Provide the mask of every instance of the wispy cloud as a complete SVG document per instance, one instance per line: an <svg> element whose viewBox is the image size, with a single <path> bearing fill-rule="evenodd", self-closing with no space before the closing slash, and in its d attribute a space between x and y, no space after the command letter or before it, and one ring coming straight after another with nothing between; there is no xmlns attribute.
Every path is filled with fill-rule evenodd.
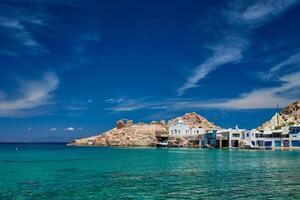
<svg viewBox="0 0 300 200"><path fill-rule="evenodd" d="M242 58L242 50L244 46L245 42L237 38L231 38L229 42L229 39L226 45L222 44L218 46L212 47L213 51L213 55L205 62L197 67L192 73L193 75L189 76L187 79L186 83L181 87L177 90L178 95L182 95L187 89L198 87L197 82L198 84L198 81L204 78L212 71L225 64L230 63L237 61Z"/></svg>
<svg viewBox="0 0 300 200"><path fill-rule="evenodd" d="M72 127L68 127L63 130L65 131L75 131L76 129Z"/></svg>
<svg viewBox="0 0 300 200"><path fill-rule="evenodd" d="M24 80L19 80L19 87L16 91L20 94L18 98L10 98L2 91L2 97L0 100L0 117L14 117L23 114L34 113L33 110L54 103L52 96L53 92L58 88L59 80L56 74L50 72L45 74L41 80L30 81Z"/></svg>
<svg viewBox="0 0 300 200"><path fill-rule="evenodd" d="M81 131L84 129L80 128L68 127L63 130L65 131L72 132L77 131Z"/></svg>
<svg viewBox="0 0 300 200"><path fill-rule="evenodd" d="M96 20L87 20L86 24L89 24L85 30L83 34L82 31L77 31L79 32L77 36L76 36L74 40L76 41L71 48L69 61L67 61L64 65L63 70L67 71L87 65L91 63L95 60L95 57L91 56L93 52L90 49L101 42L101 36L99 28L99 22Z"/></svg>
<svg viewBox="0 0 300 200"><path fill-rule="evenodd" d="M221 19L214 20L212 29L214 29L216 23L220 23L218 27L222 27L218 32L216 37L221 38L216 44L207 44L212 53L204 62L196 67L187 78L185 83L177 90L177 94L180 95L184 94L186 90L193 88L198 87L197 83L204 78L210 73L223 65L238 61L242 59L245 51L247 50L251 40L249 36L256 28L264 24L280 14L299 1L295 0L287 1L277 0L273 0L269 1L259 1L251 5L247 5L244 0L229 4L228 9L222 11ZM206 32L209 28L205 27Z"/></svg>
<svg viewBox="0 0 300 200"><path fill-rule="evenodd" d="M65 106L65 109L71 111L82 111L90 109L93 103L94 102L90 99L86 100L88 101L84 101L72 100L72 102Z"/></svg>
<svg viewBox="0 0 300 200"><path fill-rule="evenodd" d="M49 33L54 36L60 35L55 26L51 25L55 20L58 20L58 15L53 6L63 6L72 9L89 10L94 7L92 1L73 1L43 0L41 1L27 1L24 7L24 2L20 1L4 2L0 2L0 31L5 34L1 34L3 40L0 49L0 54L8 56L17 57L23 55L39 55L50 51L49 46L40 39L45 36L49 36ZM94 32L89 30L84 34L80 33L87 28L85 28L78 30L75 35L79 35L81 41L90 42L99 42L101 38L97 31ZM89 18L92 21L89 17L83 17L83 19ZM82 47L76 46L79 50Z"/></svg>
<svg viewBox="0 0 300 200"><path fill-rule="evenodd" d="M292 55L286 59L276 65L270 69L269 73L268 74L269 77L274 75L276 73L283 69L283 68L290 67L293 65L298 65L296 66L300 67L300 52L296 52L298 53Z"/></svg>
<svg viewBox="0 0 300 200"><path fill-rule="evenodd" d="M119 98L115 99L110 99L106 100L106 104L107 103L111 106L105 109L108 110L115 112L125 112L138 110L145 109L161 109L166 107L165 102L156 102L150 101L144 98L145 99L131 99Z"/></svg>
<svg viewBox="0 0 300 200"><path fill-rule="evenodd" d="M54 132L58 129L56 128L50 128L49 130L50 132Z"/></svg>
<svg viewBox="0 0 300 200"><path fill-rule="evenodd" d="M280 77L278 81L281 83L279 86L273 87L268 87L262 88L245 93L241 94L239 97L225 100L206 103L204 102L190 102L186 107L188 106L192 108L209 108L232 109L261 109L276 108L278 103L279 107L283 107L299 99L300 97L300 82L299 78L300 76L300 72Z"/></svg>
<svg viewBox="0 0 300 200"><path fill-rule="evenodd" d="M284 107L300 98L300 71L286 75L279 77L276 81L278 86L260 88L252 91L246 92L241 94L235 98L212 99L208 100L187 99L183 98L167 99L160 101L161 102L137 99L132 99L124 101L118 104L111 107L107 108L107 110L112 110L116 112L125 112L139 110L146 110L153 109L171 111L186 110L190 111L196 109L211 109L234 110L257 109L267 109L276 108L278 103L279 107Z"/></svg>
<svg viewBox="0 0 300 200"><path fill-rule="evenodd" d="M43 53L48 52L44 45L39 42L34 35L35 31L45 27L46 26L46 22L49 16L43 13L36 11L32 11L22 8L15 6L0 5L1 12L0 15L0 30L5 33L4 38L6 41L0 49L0 53L11 56L18 56L21 54L34 54L34 55Z"/></svg>
<svg viewBox="0 0 300 200"><path fill-rule="evenodd" d="M243 13L242 11L242 19L247 22L256 24L263 23L266 21L271 20L270 17L275 16L283 12L287 9L294 4L298 2L298 0L291 0L287 1L283 0L268 0L266 1L258 1L258 3L256 3L247 8Z"/></svg>

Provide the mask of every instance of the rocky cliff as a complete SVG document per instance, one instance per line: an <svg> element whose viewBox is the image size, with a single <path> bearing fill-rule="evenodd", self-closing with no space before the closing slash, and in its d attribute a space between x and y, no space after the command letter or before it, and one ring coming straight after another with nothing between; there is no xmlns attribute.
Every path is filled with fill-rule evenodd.
<svg viewBox="0 0 300 200"><path fill-rule="evenodd" d="M101 146L154 146L159 142L158 139L163 139L168 137L168 125L167 126L164 120L157 122L153 122L150 124L134 124L129 120L119 120L116 127L111 130L99 135L94 136L75 140L69 145L80 146L86 146L90 145ZM183 120L187 125L192 126L196 126L201 127L206 129L219 128L205 118L195 113L186 113L184 116L173 119L168 122L168 124L175 123L179 120ZM174 146L187 146L187 142L183 137L181 140L177 138L173 138L174 142L171 137L170 140Z"/></svg>
<svg viewBox="0 0 300 200"><path fill-rule="evenodd" d="M156 134L167 132L167 126L160 124L135 124L128 127L124 127L119 129L115 128L100 135L75 140L71 145L82 146L88 145L103 146L152 146L157 145L158 141L156 137Z"/></svg>
<svg viewBox="0 0 300 200"><path fill-rule="evenodd" d="M270 120L264 123L256 129L264 130L277 129L283 128L287 128L289 126L297 124L300 124L300 100L289 105L285 108L280 111L280 112L275 114Z"/></svg>
<svg viewBox="0 0 300 200"><path fill-rule="evenodd" d="M210 122L205 118L201 116L194 112L191 113L187 113L180 117L178 117L169 121L168 123L169 125L174 124L180 120L184 122L187 125L191 127L194 127L203 128L207 130L213 129L217 129L221 128L215 125L211 122Z"/></svg>

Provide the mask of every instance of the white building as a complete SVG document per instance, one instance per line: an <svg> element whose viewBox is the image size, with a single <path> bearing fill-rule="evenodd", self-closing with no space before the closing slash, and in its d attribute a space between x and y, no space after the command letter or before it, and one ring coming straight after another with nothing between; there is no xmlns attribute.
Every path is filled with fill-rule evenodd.
<svg viewBox="0 0 300 200"><path fill-rule="evenodd" d="M289 148L290 146L290 141L288 132L285 130L267 130L263 131L253 130L251 132L251 145L250 143L251 148L257 148L270 149L285 148Z"/></svg>
<svg viewBox="0 0 300 200"><path fill-rule="evenodd" d="M193 136L203 134L207 133L206 132L206 130L200 127L195 127L197 126L190 127L185 124L182 120L180 120L175 123L176 124L169 125L169 135L176 137Z"/></svg>
<svg viewBox="0 0 300 200"><path fill-rule="evenodd" d="M295 126L290 126L288 130L287 129L273 130L266 130L262 131L254 130L251 133L251 148L273 149L299 149L300 147L300 125L293 125Z"/></svg>
<svg viewBox="0 0 300 200"><path fill-rule="evenodd" d="M169 126L169 135L176 137L176 136L180 137L183 136L187 136L189 135L191 130L190 129L182 120L177 121L175 124Z"/></svg>
<svg viewBox="0 0 300 200"><path fill-rule="evenodd" d="M190 134L193 135L202 135L206 133L206 130L204 128L198 127L193 127L189 130L191 130Z"/></svg>
<svg viewBox="0 0 300 200"><path fill-rule="evenodd" d="M300 148L300 125L293 125L295 126L291 126L289 129L289 134L290 142L291 142L290 144L292 148Z"/></svg>
<svg viewBox="0 0 300 200"><path fill-rule="evenodd" d="M229 147L232 148L237 148L242 146L240 145L246 146L250 146L250 140L251 136L250 132L245 129L239 129L236 125L236 128L234 129L229 129Z"/></svg>

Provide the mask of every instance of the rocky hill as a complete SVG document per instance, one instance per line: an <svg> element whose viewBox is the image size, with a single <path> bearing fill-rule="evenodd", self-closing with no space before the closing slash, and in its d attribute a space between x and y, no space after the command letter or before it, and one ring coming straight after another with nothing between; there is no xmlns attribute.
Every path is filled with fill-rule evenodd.
<svg viewBox="0 0 300 200"><path fill-rule="evenodd" d="M203 128L207 130L214 129L219 129L221 128L215 125L211 122L210 122L205 118L201 116L194 112L191 113L187 113L180 117L178 117L169 121L168 123L169 125L174 124L180 120L184 122L187 125L191 127L196 127Z"/></svg>
<svg viewBox="0 0 300 200"><path fill-rule="evenodd" d="M264 123L256 129L263 130L278 129L282 128L286 128L289 126L297 124L300 124L300 100L289 105L285 108L280 111L280 112L275 114L270 120Z"/></svg>
<svg viewBox="0 0 300 200"><path fill-rule="evenodd" d="M78 139L72 142L70 145L79 146L86 146L90 145L101 146L154 146L159 142L158 139L168 137L168 125L166 125L165 121L157 122L153 122L150 124L138 123L140 124L135 124L130 120L119 120L115 128L102 134L86 138ZM168 124L176 123L179 120L183 120L187 125L191 126L195 126L202 127L206 129L219 128L205 118L195 113L186 113L184 116L175 118L175 119L169 121ZM187 141L183 138L179 141L177 137L172 144L175 146L183 146L187 144Z"/></svg>
<svg viewBox="0 0 300 200"><path fill-rule="evenodd" d="M92 145L99 146L152 146L156 145L158 141L155 134L167 132L167 128L166 125L158 124L135 124L130 126L121 128L115 128L102 134L95 136L75 140L71 145L80 146Z"/></svg>

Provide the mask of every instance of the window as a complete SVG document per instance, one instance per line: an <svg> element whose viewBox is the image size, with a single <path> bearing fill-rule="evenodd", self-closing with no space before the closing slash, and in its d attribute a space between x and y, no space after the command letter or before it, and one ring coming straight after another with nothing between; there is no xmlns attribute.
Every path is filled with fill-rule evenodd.
<svg viewBox="0 0 300 200"><path fill-rule="evenodd" d="M265 146L267 147L271 147L272 145L272 141L265 141Z"/></svg>
<svg viewBox="0 0 300 200"><path fill-rule="evenodd" d="M292 146L295 147L300 147L300 140L292 140L291 143Z"/></svg>
<svg viewBox="0 0 300 200"><path fill-rule="evenodd" d="M281 147L281 141L275 141L275 147Z"/></svg>
<svg viewBox="0 0 300 200"><path fill-rule="evenodd" d="M232 134L232 137L240 137L240 134L239 133L236 133Z"/></svg>
<svg viewBox="0 0 300 200"><path fill-rule="evenodd" d="M283 143L283 147L289 147L290 145L290 144L289 140L284 140Z"/></svg>
<svg viewBox="0 0 300 200"><path fill-rule="evenodd" d="M255 141L251 141L251 143L254 147L255 145Z"/></svg>

